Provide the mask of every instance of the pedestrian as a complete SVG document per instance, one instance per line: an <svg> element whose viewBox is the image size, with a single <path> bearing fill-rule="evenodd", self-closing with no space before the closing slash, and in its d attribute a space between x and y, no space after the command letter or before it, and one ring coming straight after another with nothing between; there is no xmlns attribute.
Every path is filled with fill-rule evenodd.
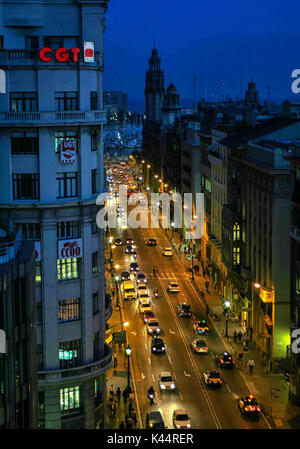
<svg viewBox="0 0 300 449"><path fill-rule="evenodd" d="M209 313L210 309L208 305L206 305L206 315L209 316Z"/></svg>
<svg viewBox="0 0 300 449"><path fill-rule="evenodd" d="M244 342L246 345L247 346L248 346L249 340L248 336L246 334L244 337Z"/></svg>
<svg viewBox="0 0 300 449"><path fill-rule="evenodd" d="M252 374L254 367L254 360L252 359L250 359L248 363L250 374Z"/></svg>
<svg viewBox="0 0 300 449"><path fill-rule="evenodd" d="M115 294L115 290L113 288L112 292L112 296L114 299Z"/></svg>
<svg viewBox="0 0 300 449"><path fill-rule="evenodd" d="M246 342L244 340L243 346L244 352L248 352L248 347Z"/></svg>
<svg viewBox="0 0 300 449"><path fill-rule="evenodd" d="M242 337L242 333L240 329L238 333L239 334L237 334L239 342L241 342Z"/></svg>
<svg viewBox="0 0 300 449"><path fill-rule="evenodd" d="M118 363L117 360L117 356L115 351L113 351L113 361L114 367L116 367Z"/></svg>
<svg viewBox="0 0 300 449"><path fill-rule="evenodd" d="M115 390L113 384L111 384L109 394L110 392L110 396L113 396L115 392Z"/></svg>
<svg viewBox="0 0 300 449"><path fill-rule="evenodd" d="M233 335L233 340L235 344L237 340L237 334L236 330L234 330Z"/></svg>
<svg viewBox="0 0 300 449"><path fill-rule="evenodd" d="M133 409L132 399L131 401L130 399L129 404L128 411L130 415Z"/></svg>
<svg viewBox="0 0 300 449"><path fill-rule="evenodd" d="M116 410L116 403L114 400L111 405L111 410L112 418L116 417L115 416Z"/></svg>
<svg viewBox="0 0 300 449"><path fill-rule="evenodd" d="M208 291L209 285L209 281L206 281L205 284L205 288L206 286L207 293L209 293L209 289Z"/></svg>
<svg viewBox="0 0 300 449"><path fill-rule="evenodd" d="M116 392L118 402L120 402L121 392L121 390L119 386Z"/></svg>
<svg viewBox="0 0 300 449"><path fill-rule="evenodd" d="M179 253L181 250L181 243L178 248Z"/></svg>
<svg viewBox="0 0 300 449"><path fill-rule="evenodd" d="M122 395L123 394L124 405L125 404L127 404L128 392L126 387L123 391Z"/></svg>
<svg viewBox="0 0 300 449"><path fill-rule="evenodd" d="M239 349L238 356L239 362L242 362L243 358L243 352L240 350Z"/></svg>
<svg viewBox="0 0 300 449"><path fill-rule="evenodd" d="M131 419L132 417L134 425L136 428L137 422L137 417L136 412L134 409L131 414Z"/></svg>
<svg viewBox="0 0 300 449"><path fill-rule="evenodd" d="M120 426L119 424L119 429L125 429L125 425L124 421L121 421Z"/></svg>
<svg viewBox="0 0 300 449"><path fill-rule="evenodd" d="M156 274L156 270L154 266L153 268L153 275L155 278Z"/></svg>
<svg viewBox="0 0 300 449"><path fill-rule="evenodd" d="M159 269L158 271L158 266L156 269L156 275L158 275Z"/></svg>
<svg viewBox="0 0 300 449"><path fill-rule="evenodd" d="M204 268L203 270L203 276L205 279L205 273L206 275Z"/></svg>

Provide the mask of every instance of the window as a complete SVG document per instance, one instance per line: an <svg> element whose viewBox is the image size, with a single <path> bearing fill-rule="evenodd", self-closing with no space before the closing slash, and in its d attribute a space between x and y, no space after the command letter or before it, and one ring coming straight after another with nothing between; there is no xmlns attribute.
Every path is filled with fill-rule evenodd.
<svg viewBox="0 0 300 449"><path fill-rule="evenodd" d="M26 50L35 50L39 48L39 37L37 36L25 36L25 46Z"/></svg>
<svg viewBox="0 0 300 449"><path fill-rule="evenodd" d="M92 128L91 131L91 151L97 151L98 147L98 135L97 130L96 128Z"/></svg>
<svg viewBox="0 0 300 449"><path fill-rule="evenodd" d="M35 264L35 281L36 283L40 283L42 279L41 262L42 261L36 261Z"/></svg>
<svg viewBox="0 0 300 449"><path fill-rule="evenodd" d="M80 365L80 340L72 340L74 341L60 342L59 345L59 355L60 369L65 369L72 368L76 367Z"/></svg>
<svg viewBox="0 0 300 449"><path fill-rule="evenodd" d="M58 310L58 321L61 322L80 320L80 298L71 298L73 299L61 300L59 301Z"/></svg>
<svg viewBox="0 0 300 449"><path fill-rule="evenodd" d="M296 273L296 284L295 289L297 294L300 294L300 273L298 273L300 272Z"/></svg>
<svg viewBox="0 0 300 449"><path fill-rule="evenodd" d="M39 174L13 174L13 199L39 199L40 194L39 191Z"/></svg>
<svg viewBox="0 0 300 449"><path fill-rule="evenodd" d="M233 265L240 265L240 248L238 247L234 247L233 250Z"/></svg>
<svg viewBox="0 0 300 449"><path fill-rule="evenodd" d="M97 171L96 169L92 169L91 172L91 184L92 194L96 194L97 192Z"/></svg>
<svg viewBox="0 0 300 449"><path fill-rule="evenodd" d="M30 240L35 240L40 241L41 239L41 228L40 223L22 223L22 235L23 239Z"/></svg>
<svg viewBox="0 0 300 449"><path fill-rule="evenodd" d="M80 411L80 387L78 386L72 386L74 387L64 388L60 389L60 405L62 416L69 415L75 413L79 413Z"/></svg>
<svg viewBox="0 0 300 449"><path fill-rule="evenodd" d="M49 47L53 50L55 50L59 48L64 47L64 37L58 36L44 36L44 47Z"/></svg>
<svg viewBox="0 0 300 449"><path fill-rule="evenodd" d="M233 227L233 241L240 240L240 227L238 223L236 222Z"/></svg>
<svg viewBox="0 0 300 449"><path fill-rule="evenodd" d="M29 130L30 131L12 132L11 135L11 154L38 154L39 150L38 141L38 136L37 131Z"/></svg>
<svg viewBox="0 0 300 449"><path fill-rule="evenodd" d="M57 238L59 239L74 238L78 238L81 236L80 227L80 222L78 221L64 221L62 222L58 222L57 225Z"/></svg>
<svg viewBox="0 0 300 449"><path fill-rule="evenodd" d="M73 258L71 259L57 259L57 277L58 281L63 281L67 280L78 279L80 276L80 265L81 259L79 258Z"/></svg>
<svg viewBox="0 0 300 449"><path fill-rule="evenodd" d="M93 294L93 314L95 314L99 312L99 296L98 292L97 292Z"/></svg>
<svg viewBox="0 0 300 449"><path fill-rule="evenodd" d="M66 131L59 131L55 132L55 151L56 153L60 153L61 148L60 148L62 139L63 140L76 140L78 143L79 138L78 137L78 131L76 130L70 130ZM77 144L76 147L76 152L78 152L77 148Z"/></svg>
<svg viewBox="0 0 300 449"><path fill-rule="evenodd" d="M96 218L95 216L92 220L91 225L91 232L92 234L96 234L97 232L97 225Z"/></svg>
<svg viewBox="0 0 300 449"><path fill-rule="evenodd" d="M92 252L92 274L98 273L98 252L94 252L93 254Z"/></svg>
<svg viewBox="0 0 300 449"><path fill-rule="evenodd" d="M97 110L97 93L96 91L92 91L90 94L90 104L91 110Z"/></svg>
<svg viewBox="0 0 300 449"><path fill-rule="evenodd" d="M93 351L94 361L95 361L99 360L100 350L100 346L99 331L97 331L93 336Z"/></svg>
<svg viewBox="0 0 300 449"><path fill-rule="evenodd" d="M78 109L78 93L76 92L55 92L55 105L56 111L77 111Z"/></svg>
<svg viewBox="0 0 300 449"><path fill-rule="evenodd" d="M37 92L11 92L10 95L10 111L13 112L34 112L38 110L38 96Z"/></svg>
<svg viewBox="0 0 300 449"><path fill-rule="evenodd" d="M66 198L77 197L78 195L78 173L76 172L65 172L61 173L57 173L56 179L57 183L57 198Z"/></svg>

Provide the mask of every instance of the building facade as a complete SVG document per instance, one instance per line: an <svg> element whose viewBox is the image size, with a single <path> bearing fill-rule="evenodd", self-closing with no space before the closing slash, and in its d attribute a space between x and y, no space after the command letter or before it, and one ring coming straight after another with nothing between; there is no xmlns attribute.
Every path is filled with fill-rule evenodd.
<svg viewBox="0 0 300 449"><path fill-rule="evenodd" d="M36 315L35 292L35 267L34 246L33 242L23 241L20 227L17 233L5 223L3 227L0 223L0 329L5 332L4 354L0 349L0 429L36 429L38 425L38 397L36 343Z"/></svg>
<svg viewBox="0 0 300 449"><path fill-rule="evenodd" d="M105 370L111 366L111 352L104 342L106 325L103 232L96 227L96 197L103 189L103 126L106 120L102 97L103 39L105 28L105 13L108 1L70 0L66 1L0 2L0 33L3 37L3 48L0 52L0 62L7 74L7 93L0 96L0 170L3 187L0 194L0 216L5 218L9 217L22 226L24 238L35 241L36 258L37 344L39 401L39 427L44 428L94 428L103 426L105 389Z"/></svg>

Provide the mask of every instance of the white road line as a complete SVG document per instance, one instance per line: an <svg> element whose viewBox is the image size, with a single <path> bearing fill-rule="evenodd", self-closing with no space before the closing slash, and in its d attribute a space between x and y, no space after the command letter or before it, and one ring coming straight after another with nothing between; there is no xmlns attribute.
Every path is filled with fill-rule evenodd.
<svg viewBox="0 0 300 449"><path fill-rule="evenodd" d="M175 381L177 381L176 374L174 372L174 376L173 376Z"/></svg>
<svg viewBox="0 0 300 449"><path fill-rule="evenodd" d="M151 366L151 361L149 357L148 360L148 361Z"/></svg>
<svg viewBox="0 0 300 449"><path fill-rule="evenodd" d="M152 374L152 378L153 382L155 382L155 378L153 372Z"/></svg>
<svg viewBox="0 0 300 449"><path fill-rule="evenodd" d="M145 345L146 351L148 348L147 347L147 343L145 343Z"/></svg>
<svg viewBox="0 0 300 449"><path fill-rule="evenodd" d="M141 374L142 380L146 379L145 378L145 376L142 372Z"/></svg>
<svg viewBox="0 0 300 449"><path fill-rule="evenodd" d="M175 334L175 332L173 330L169 329L169 331L171 334Z"/></svg>
<svg viewBox="0 0 300 449"><path fill-rule="evenodd" d="M186 372L187 371L184 371L184 375L187 377L191 377L191 374Z"/></svg>
<svg viewBox="0 0 300 449"><path fill-rule="evenodd" d="M231 393L231 391L227 383L226 385L227 390L228 388L229 393Z"/></svg>
<svg viewBox="0 0 300 449"><path fill-rule="evenodd" d="M183 397L180 391L179 393L180 398L183 402Z"/></svg>
<svg viewBox="0 0 300 449"><path fill-rule="evenodd" d="M167 353L167 355L170 365L172 365L172 362L169 355Z"/></svg>

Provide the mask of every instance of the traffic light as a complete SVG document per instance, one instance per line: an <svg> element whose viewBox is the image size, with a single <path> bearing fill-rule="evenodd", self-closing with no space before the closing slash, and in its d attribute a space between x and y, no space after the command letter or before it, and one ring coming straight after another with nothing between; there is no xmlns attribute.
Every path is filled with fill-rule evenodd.
<svg viewBox="0 0 300 449"><path fill-rule="evenodd" d="M192 260L191 259L190 255L189 257L188 255L188 261Z"/></svg>
<svg viewBox="0 0 300 449"><path fill-rule="evenodd" d="M110 259L110 263L113 264L114 260L114 258L112 256Z"/></svg>

